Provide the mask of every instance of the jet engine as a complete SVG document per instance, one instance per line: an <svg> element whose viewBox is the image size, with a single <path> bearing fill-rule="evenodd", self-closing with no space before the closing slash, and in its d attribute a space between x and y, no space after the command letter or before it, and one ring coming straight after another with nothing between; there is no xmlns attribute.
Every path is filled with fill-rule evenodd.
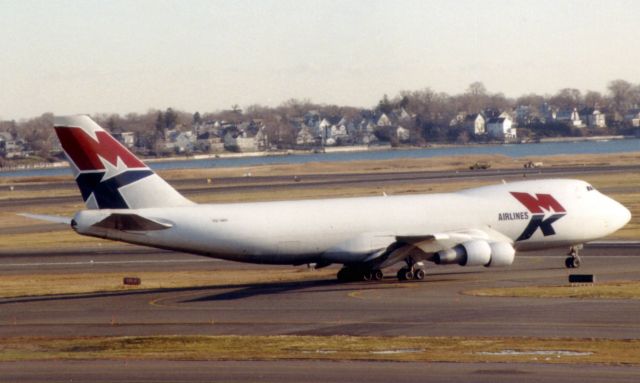
<svg viewBox="0 0 640 383"><path fill-rule="evenodd" d="M452 248L439 251L434 255L434 262L437 264L458 264L462 266L483 266L487 267L502 266L507 266L513 263L515 255L515 250L510 244L502 242L489 242L482 240L471 240L458 245Z"/></svg>

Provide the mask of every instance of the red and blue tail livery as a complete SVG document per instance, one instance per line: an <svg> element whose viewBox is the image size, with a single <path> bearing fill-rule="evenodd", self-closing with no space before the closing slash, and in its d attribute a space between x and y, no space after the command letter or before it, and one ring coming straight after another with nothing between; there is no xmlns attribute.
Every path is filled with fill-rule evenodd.
<svg viewBox="0 0 640 383"><path fill-rule="evenodd" d="M180 206L191 204L150 169L124 146L87 116L80 115L76 116L60 117L55 118L55 130L65 153L74 170L75 178L87 207L91 209L127 209L164 206Z"/></svg>

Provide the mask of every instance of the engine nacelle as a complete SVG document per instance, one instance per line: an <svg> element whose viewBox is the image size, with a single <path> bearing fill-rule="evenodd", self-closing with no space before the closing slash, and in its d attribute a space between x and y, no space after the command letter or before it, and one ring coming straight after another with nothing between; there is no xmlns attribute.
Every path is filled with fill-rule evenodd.
<svg viewBox="0 0 640 383"><path fill-rule="evenodd" d="M491 267L500 267L507 266L511 265L514 261L515 257L515 250L512 245L504 242L495 242L490 244L491 250L491 259L490 263L484 266Z"/></svg>
<svg viewBox="0 0 640 383"><path fill-rule="evenodd" d="M501 242L495 242L489 243L483 240L471 240L458 245L450 249L441 250L435 254L434 261L437 264L458 264L462 266L484 266L488 267L501 266L506 266L513 263L515 255L515 251L510 244Z"/></svg>

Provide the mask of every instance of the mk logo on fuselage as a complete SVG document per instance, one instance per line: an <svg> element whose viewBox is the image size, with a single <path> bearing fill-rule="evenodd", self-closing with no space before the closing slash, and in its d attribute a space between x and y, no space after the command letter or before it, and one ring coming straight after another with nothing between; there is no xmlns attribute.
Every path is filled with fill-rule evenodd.
<svg viewBox="0 0 640 383"><path fill-rule="evenodd" d="M514 197L528 209L531 214L531 219L523 232L515 241L528 240L539 228L544 236L548 236L556 234L552 224L566 215L566 210L551 194L538 194L532 195L528 193L516 192L510 192ZM551 215L545 218L548 213L552 213Z"/></svg>

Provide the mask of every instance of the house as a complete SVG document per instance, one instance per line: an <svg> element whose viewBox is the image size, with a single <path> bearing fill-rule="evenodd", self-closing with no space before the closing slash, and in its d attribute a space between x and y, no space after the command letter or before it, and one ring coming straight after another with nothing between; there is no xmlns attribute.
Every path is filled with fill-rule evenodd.
<svg viewBox="0 0 640 383"><path fill-rule="evenodd" d="M479 113L477 114L471 114L466 116L463 123L463 127L473 135L482 135L486 133L486 122L484 116Z"/></svg>
<svg viewBox="0 0 640 383"><path fill-rule="evenodd" d="M248 128L243 131L237 128L233 129L227 129L223 139L225 149L232 151L249 152L254 152L266 149L267 138L262 127L251 126L253 127Z"/></svg>
<svg viewBox="0 0 640 383"><path fill-rule="evenodd" d="M489 136L493 138L505 140L511 139L515 139L517 137L516 130L513 126L513 122L511 117L507 115L491 118L486 122L486 130Z"/></svg>
<svg viewBox="0 0 640 383"><path fill-rule="evenodd" d="M579 113L581 121L585 121L588 128L606 128L606 124L605 115L595 108L583 108Z"/></svg>
<svg viewBox="0 0 640 383"><path fill-rule="evenodd" d="M328 145L338 145L350 142L350 138L346 124L346 123L339 124L333 125L327 130L326 143Z"/></svg>
<svg viewBox="0 0 640 383"><path fill-rule="evenodd" d="M375 133L377 126L372 120L363 119L360 123L356 129L357 132L356 137L356 143L362 145L370 145L378 143L378 139Z"/></svg>
<svg viewBox="0 0 640 383"><path fill-rule="evenodd" d="M583 122L577 109L575 107L572 109L564 109L560 111L556 114L556 121L563 122L570 125L574 127L581 128L585 126Z"/></svg>
<svg viewBox="0 0 640 383"><path fill-rule="evenodd" d="M332 124L331 123L327 118L323 118L318 124L318 128L321 132L325 132Z"/></svg>
<svg viewBox="0 0 640 383"><path fill-rule="evenodd" d="M135 133L133 132L119 132L117 133L113 133L112 136L118 141L128 148L132 148L135 144Z"/></svg>
<svg viewBox="0 0 640 383"><path fill-rule="evenodd" d="M395 110L394 113L395 116L398 121L408 121L413 117L404 109L406 108L400 108L399 110Z"/></svg>
<svg viewBox="0 0 640 383"><path fill-rule="evenodd" d="M224 143L222 138L213 131L207 131L197 136L196 141L196 147L199 151L206 152L212 151L215 152L220 152L224 150Z"/></svg>
<svg viewBox="0 0 640 383"><path fill-rule="evenodd" d="M194 150L196 142L196 135L191 131L186 131L182 132L176 129L166 131L166 137L165 148L168 150L172 150L178 153L192 152Z"/></svg>
<svg viewBox="0 0 640 383"><path fill-rule="evenodd" d="M463 112L459 112L450 120L449 125L450 127L454 127L463 126L465 120L467 116L467 114Z"/></svg>
<svg viewBox="0 0 640 383"><path fill-rule="evenodd" d="M552 121L557 119L557 113L558 113L557 109L552 107L547 103L546 102L541 105L540 106L538 110L539 121L545 123L548 121Z"/></svg>
<svg viewBox="0 0 640 383"><path fill-rule="evenodd" d="M12 135L8 132L0 132L0 157L4 157L8 159L13 158L18 158L24 157L28 154L25 150L25 143L21 140L14 140Z"/></svg>
<svg viewBox="0 0 640 383"><path fill-rule="evenodd" d="M318 145L319 141L321 141L321 137L319 137L314 131L316 130L304 124L298 132L296 138L296 145L301 146L313 146Z"/></svg>
<svg viewBox="0 0 640 383"><path fill-rule="evenodd" d="M391 120L384 112L378 119L376 123L376 125L382 127L387 126L391 126L392 124Z"/></svg>
<svg viewBox="0 0 640 383"><path fill-rule="evenodd" d="M640 127L640 109L631 109L625 114L624 119L625 123L632 126L633 127Z"/></svg>
<svg viewBox="0 0 640 383"><path fill-rule="evenodd" d="M309 110L303 117L303 123L309 127L314 128L318 127L320 123L320 113L316 110Z"/></svg>
<svg viewBox="0 0 640 383"><path fill-rule="evenodd" d="M544 122L548 120L553 120L555 115L549 108L547 104L545 104L540 106L540 108L535 108L529 105L520 105L516 107L513 111L513 115L515 123L520 126L526 126L534 122Z"/></svg>
<svg viewBox="0 0 640 383"><path fill-rule="evenodd" d="M396 131L396 137L398 141L399 142L404 143L409 141L410 139L410 130L399 125Z"/></svg>

